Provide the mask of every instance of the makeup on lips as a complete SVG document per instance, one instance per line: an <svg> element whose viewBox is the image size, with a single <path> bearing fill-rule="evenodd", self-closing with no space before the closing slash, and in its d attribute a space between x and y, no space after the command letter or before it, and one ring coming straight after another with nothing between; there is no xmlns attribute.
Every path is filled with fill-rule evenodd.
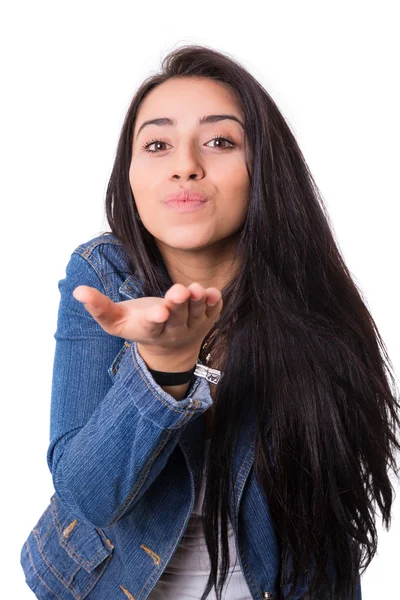
<svg viewBox="0 0 400 600"><path fill-rule="evenodd" d="M193 212L198 210L205 206L208 202L208 198L204 194L197 192L192 192L184 191L186 192L175 193L168 195L163 201L163 202L167 208L172 209L178 212Z"/></svg>

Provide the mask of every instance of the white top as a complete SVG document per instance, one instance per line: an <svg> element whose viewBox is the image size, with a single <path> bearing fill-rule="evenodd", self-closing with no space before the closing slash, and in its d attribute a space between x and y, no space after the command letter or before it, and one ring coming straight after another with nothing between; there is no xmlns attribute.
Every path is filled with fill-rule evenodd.
<svg viewBox="0 0 400 600"><path fill-rule="evenodd" d="M166 600L170 599L191 600L199 600L206 586L210 570L210 563L201 520L201 509L204 497L206 480L205 479L205 465L200 492L196 498L193 510L186 529L181 540L163 573L148 597L151 600ZM232 600L251 600L252 597L238 561L235 546L234 534L230 520L228 515L228 537L230 556L230 569L223 590L222 598ZM213 587L206 600L216 600L215 590ZM207 454L210 440L205 439L205 457Z"/></svg>

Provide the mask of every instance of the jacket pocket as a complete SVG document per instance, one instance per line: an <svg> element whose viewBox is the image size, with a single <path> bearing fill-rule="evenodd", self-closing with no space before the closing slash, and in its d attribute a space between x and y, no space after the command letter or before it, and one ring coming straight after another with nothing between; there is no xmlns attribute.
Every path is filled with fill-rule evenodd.
<svg viewBox="0 0 400 600"><path fill-rule="evenodd" d="M26 582L40 600L54 600L54 596L63 600L83 600L97 583L110 561L114 546L101 529L80 521L64 508L56 494L51 497L50 504L42 515L23 546L20 561L25 574Z"/></svg>

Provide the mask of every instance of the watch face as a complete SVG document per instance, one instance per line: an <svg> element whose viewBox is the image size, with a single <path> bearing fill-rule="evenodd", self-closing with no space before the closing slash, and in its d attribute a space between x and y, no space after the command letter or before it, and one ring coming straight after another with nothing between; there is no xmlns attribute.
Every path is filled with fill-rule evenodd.
<svg viewBox="0 0 400 600"><path fill-rule="evenodd" d="M194 374L204 378L211 383L216 384L219 382L224 373L217 369L213 369L204 365L199 361L197 362L195 369Z"/></svg>

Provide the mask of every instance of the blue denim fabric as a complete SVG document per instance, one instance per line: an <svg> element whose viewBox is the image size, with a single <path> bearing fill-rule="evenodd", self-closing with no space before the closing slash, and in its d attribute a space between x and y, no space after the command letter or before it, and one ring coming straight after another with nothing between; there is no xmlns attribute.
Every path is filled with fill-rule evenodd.
<svg viewBox="0 0 400 600"><path fill-rule="evenodd" d="M204 458L204 412L211 406L210 385L205 379L195 376L183 400L177 401L155 382L138 352L135 342L108 335L71 294L78 285L88 285L96 288L116 302L143 296L140 279L130 272L127 256L120 241L113 235L101 235L83 244L74 250L67 266L65 278L59 281L60 301L57 324L51 401L50 438L47 459L55 490L46 509L29 535L21 551L21 563L28 585L40 599L81 600L143 600L147 598L175 551L187 525L201 482ZM233 461L233 470L230 491L230 515L234 530L239 561L253 598L271 597L278 600L279 548L267 502L253 471L255 436L255 420L250 413L243 425ZM294 600L301 600L305 589L305 581L299 584ZM361 600L361 588L359 583L353 600Z"/></svg>

